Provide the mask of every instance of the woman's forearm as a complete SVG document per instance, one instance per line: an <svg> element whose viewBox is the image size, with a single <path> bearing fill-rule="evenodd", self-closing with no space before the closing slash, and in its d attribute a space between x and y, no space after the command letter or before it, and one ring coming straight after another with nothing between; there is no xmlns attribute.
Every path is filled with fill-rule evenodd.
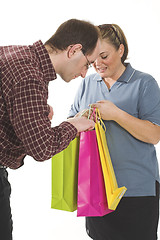
<svg viewBox="0 0 160 240"><path fill-rule="evenodd" d="M101 116L103 120L112 120L116 122L133 136L139 140L140 140L147 143L156 144L160 141L160 126L154 124L149 121L145 120L137 119L139 118L134 117L126 112L117 107L116 105L111 102L107 100L102 100L98 102L93 104L92 105L92 106L98 108L100 112Z"/></svg>
<svg viewBox="0 0 160 240"><path fill-rule="evenodd" d="M126 130L133 136L139 140L141 140L141 141L153 144L157 144L159 142L160 138L160 126L158 126L150 122L150 121L138 119L139 118L134 117L131 115L120 109L118 109L117 113L114 120L115 121L122 127Z"/></svg>

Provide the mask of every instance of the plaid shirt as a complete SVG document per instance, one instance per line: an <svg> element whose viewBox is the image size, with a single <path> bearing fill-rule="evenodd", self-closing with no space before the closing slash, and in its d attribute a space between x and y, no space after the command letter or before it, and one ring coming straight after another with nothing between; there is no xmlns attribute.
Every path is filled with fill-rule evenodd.
<svg viewBox="0 0 160 240"><path fill-rule="evenodd" d="M48 116L50 110L47 104L48 92L48 85L49 81L56 79L56 74L47 51L41 41L39 41L30 46L10 46L0 47L0 164L10 168L15 169L23 165L23 160L26 155L31 155L36 161L43 161L51 158L55 154L61 151L68 146L69 142L75 138L77 131L75 127L68 122L63 122L58 126L51 128L51 123Z"/></svg>

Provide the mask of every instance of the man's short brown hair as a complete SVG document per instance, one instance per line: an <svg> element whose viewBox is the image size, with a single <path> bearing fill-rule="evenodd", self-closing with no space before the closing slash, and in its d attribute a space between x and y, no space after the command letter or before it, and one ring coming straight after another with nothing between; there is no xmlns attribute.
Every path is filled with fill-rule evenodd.
<svg viewBox="0 0 160 240"><path fill-rule="evenodd" d="M99 32L98 28L89 22L81 20L74 19L70 19L59 26L59 27L55 33L45 44L45 45L49 45L53 50L66 50L68 46L76 44L81 44L82 46L82 50L84 54L91 55L96 46L98 38L99 38Z"/></svg>

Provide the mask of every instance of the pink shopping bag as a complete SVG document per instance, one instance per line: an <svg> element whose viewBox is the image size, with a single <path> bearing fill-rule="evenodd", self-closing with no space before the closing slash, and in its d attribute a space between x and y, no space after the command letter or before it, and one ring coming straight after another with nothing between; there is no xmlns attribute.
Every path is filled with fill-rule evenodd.
<svg viewBox="0 0 160 240"><path fill-rule="evenodd" d="M78 180L78 191L77 212L77 216L102 216L107 214L113 211L108 209L107 199L106 196L102 170L100 160L95 130L91 130L93 131L82 132L80 135L80 142L79 157Z"/></svg>

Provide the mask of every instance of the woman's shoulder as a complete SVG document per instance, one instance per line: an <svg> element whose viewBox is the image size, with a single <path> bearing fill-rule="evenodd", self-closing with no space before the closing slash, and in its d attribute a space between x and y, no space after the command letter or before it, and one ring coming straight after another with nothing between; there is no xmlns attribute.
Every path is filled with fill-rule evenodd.
<svg viewBox="0 0 160 240"><path fill-rule="evenodd" d="M159 87L158 82L156 80L151 74L137 70L136 69L135 76L135 80L138 80L139 81L139 85L141 90L144 89L142 90L150 89L149 91L151 91L151 89L154 90L155 92L156 88L158 91Z"/></svg>
<svg viewBox="0 0 160 240"><path fill-rule="evenodd" d="M156 81L154 77L150 74L149 73L138 70L135 71L136 78L137 76L140 80L141 78L142 83L143 82L154 81L152 82Z"/></svg>
<svg viewBox="0 0 160 240"><path fill-rule="evenodd" d="M138 69L133 69L134 71L134 73L131 79L132 84L133 82L137 83L139 82L140 87L153 86L158 84L154 77L150 74L144 71L136 70Z"/></svg>

